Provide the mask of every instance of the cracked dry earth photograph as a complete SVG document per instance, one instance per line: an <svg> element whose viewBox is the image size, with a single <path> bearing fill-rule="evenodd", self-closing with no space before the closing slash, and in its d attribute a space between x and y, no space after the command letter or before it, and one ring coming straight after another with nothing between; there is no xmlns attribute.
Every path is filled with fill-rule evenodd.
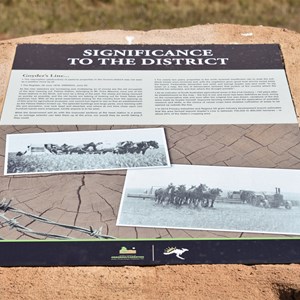
<svg viewBox="0 0 300 300"><path fill-rule="evenodd" d="M0 185L0 215L1 219L0 232L0 238L6 240L82 239L105 238L160 238L221 237L274 236L254 233L179 229L127 227L116 226L117 217L126 175L126 171L108 171L100 171L57 174L42 174L15 176L1 176ZM295 169L300 167L300 137L297 125L231 125L156 126L165 129L171 164L230 166L261 167ZM56 132L94 130L112 130L130 128L142 128L148 126L1 126L0 148L1 168L3 173L5 153L6 134Z"/></svg>

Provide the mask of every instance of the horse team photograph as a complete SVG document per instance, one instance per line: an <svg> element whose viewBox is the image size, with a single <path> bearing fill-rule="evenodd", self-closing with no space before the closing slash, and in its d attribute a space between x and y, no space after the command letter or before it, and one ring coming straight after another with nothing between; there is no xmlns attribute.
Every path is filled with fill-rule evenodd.
<svg viewBox="0 0 300 300"><path fill-rule="evenodd" d="M255 168L183 165L174 165L162 170L148 169L141 172L128 169L117 221L117 226L147 227L192 230L233 231L240 232L254 232L276 234L300 234L300 188L295 182L300 182L300 174L298 170Z"/></svg>
<svg viewBox="0 0 300 300"><path fill-rule="evenodd" d="M12 134L7 135L5 163L5 175L11 175L41 173L64 172L76 172L100 170L158 167L168 167L170 165L165 136L163 128L147 128L142 129L103 130L93 131L59 132L44 133Z"/></svg>

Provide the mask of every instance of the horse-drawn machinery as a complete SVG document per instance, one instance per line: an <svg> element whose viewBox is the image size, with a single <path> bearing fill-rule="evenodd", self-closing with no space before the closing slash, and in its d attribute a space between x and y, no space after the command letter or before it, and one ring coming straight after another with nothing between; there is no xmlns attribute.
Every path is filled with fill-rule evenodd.
<svg viewBox="0 0 300 300"><path fill-rule="evenodd" d="M171 183L166 187L152 187L148 190L143 193L136 194L130 193L126 196L136 198L148 199L146 198L154 199L155 204L165 206L171 204L178 208L184 205L186 205L192 208L196 208L200 206L207 208L209 207L212 208L217 197L219 197L222 192L222 190L218 188L208 188L206 185L202 184L188 188L183 184L176 186Z"/></svg>
<svg viewBox="0 0 300 300"><path fill-rule="evenodd" d="M250 190L244 190L229 192L228 195L228 200L229 198L232 202L239 203L246 203L252 205L252 206L268 208L277 208L284 207L287 209L291 209L292 205L291 201L285 200L283 195L281 193L280 188L275 187L275 194L269 194L262 192L258 193Z"/></svg>

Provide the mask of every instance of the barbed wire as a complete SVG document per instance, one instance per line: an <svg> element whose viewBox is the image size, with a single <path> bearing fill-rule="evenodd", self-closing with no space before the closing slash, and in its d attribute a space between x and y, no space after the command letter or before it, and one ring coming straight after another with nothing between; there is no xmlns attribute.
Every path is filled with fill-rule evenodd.
<svg viewBox="0 0 300 300"><path fill-rule="evenodd" d="M20 210L15 208L10 205L12 200L7 201L5 198L0 202L0 209L5 213L1 213L0 217L5 221L1 223L8 225L11 229L15 229L19 232L25 234L42 236L44 237L58 239L74 239L73 237L62 235L47 233L36 231L20 224L17 219L23 216L29 217L35 221L64 228L66 229L73 230L83 233L95 238L102 239L116 239L112 236L101 234L102 228L95 230L90 225L89 229L78 226L70 225L57 222L53 221L37 215ZM12 218L9 218L4 214L9 211L19 214L17 216Z"/></svg>

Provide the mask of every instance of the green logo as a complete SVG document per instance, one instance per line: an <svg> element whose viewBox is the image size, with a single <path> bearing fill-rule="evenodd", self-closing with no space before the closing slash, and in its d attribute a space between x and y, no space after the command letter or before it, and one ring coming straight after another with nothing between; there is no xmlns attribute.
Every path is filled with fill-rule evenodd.
<svg viewBox="0 0 300 300"><path fill-rule="evenodd" d="M111 256L111 260L128 260L126 261L133 260L144 260L144 256L140 255L136 255L137 253L137 251L135 247L133 247L130 249L124 246L123 245L119 251L119 255Z"/></svg>
<svg viewBox="0 0 300 300"><path fill-rule="evenodd" d="M127 249L127 248L123 246L119 251L119 254L132 254L132 255L136 254L136 250L135 247L132 247L132 249Z"/></svg>

